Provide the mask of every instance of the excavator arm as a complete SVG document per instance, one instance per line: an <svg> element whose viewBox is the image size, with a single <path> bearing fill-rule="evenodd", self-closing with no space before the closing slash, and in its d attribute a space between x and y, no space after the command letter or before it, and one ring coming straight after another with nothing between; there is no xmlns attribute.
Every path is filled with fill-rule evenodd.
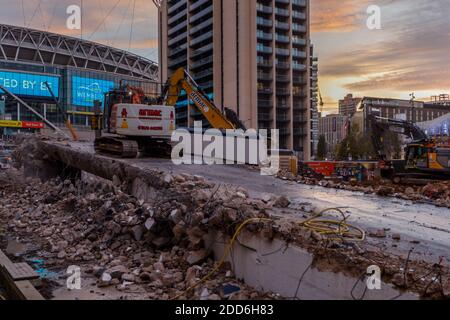
<svg viewBox="0 0 450 320"><path fill-rule="evenodd" d="M184 68L179 68L168 81L163 97L167 106L175 106L183 89L186 93L190 100L192 100L197 108L209 122L213 128L223 130L234 130L242 127L242 125L233 123L222 113L220 109L216 107L212 101L208 98L206 94Z"/></svg>
<svg viewBox="0 0 450 320"><path fill-rule="evenodd" d="M406 136L411 139L415 142L423 142L428 140L426 133L414 124L407 121L386 118L370 115L369 118L372 132L371 135L373 145L379 157L384 160L386 157L383 153L384 138L384 133L388 131L393 132L397 134Z"/></svg>
<svg viewBox="0 0 450 320"><path fill-rule="evenodd" d="M380 129L380 131L389 130L406 136L410 138L414 141L424 141L428 139L427 135L424 131L414 124L407 121L372 116L371 121L372 121L372 125Z"/></svg>

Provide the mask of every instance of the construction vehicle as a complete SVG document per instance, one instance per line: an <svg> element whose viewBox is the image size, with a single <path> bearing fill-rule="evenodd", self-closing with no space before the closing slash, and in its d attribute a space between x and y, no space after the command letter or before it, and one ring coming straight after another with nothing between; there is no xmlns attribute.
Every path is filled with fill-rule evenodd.
<svg viewBox="0 0 450 320"><path fill-rule="evenodd" d="M209 122L213 128L223 130L246 129L235 113L228 109L224 115L207 96L200 87L184 69L180 68L173 75L166 84L160 97L154 98L146 96L142 89L129 86L122 86L118 89L113 90L106 94L105 101L104 116L106 121L100 121L101 128L106 128L106 135L99 137L95 140L95 150L100 153L105 153L125 158L135 158L140 151L149 154L170 154L171 145L170 140L176 125L175 120L175 106L183 89L197 108Z"/></svg>
<svg viewBox="0 0 450 320"><path fill-rule="evenodd" d="M246 126L242 122L234 111L228 108L224 108L224 112L215 106L214 102L210 100L206 94L185 69L179 68L172 76L169 80L162 95L162 99L167 106L175 106L183 90L185 91L189 99L191 99L196 107L202 114L214 129L225 130L247 130ZM268 150L272 163L277 162L281 170L289 171L296 176L298 173L298 158L292 150Z"/></svg>
<svg viewBox="0 0 450 320"><path fill-rule="evenodd" d="M142 89L124 85L117 89L112 90L105 95L105 104L102 118L98 122L100 129L106 129L105 133L95 139L95 152L108 154L124 158L136 158L140 152L153 154L156 153L162 153L167 154L170 150L170 141L172 133L175 129L175 108L166 106L159 104L157 100L145 95ZM99 129L95 124L93 129Z"/></svg>
<svg viewBox="0 0 450 320"><path fill-rule="evenodd" d="M368 118L371 126L373 145L378 155L383 176L391 178L398 183L404 178L413 179L422 179L441 180L450 178L450 140L446 137L428 137L424 131L412 123L401 120L397 120L379 117L373 115ZM385 131L389 131L406 136L413 141L405 147L405 159L401 160L388 160L386 155L383 153L384 135Z"/></svg>
<svg viewBox="0 0 450 320"><path fill-rule="evenodd" d="M166 155L171 153L171 137L175 127L175 106L183 91L213 128L223 131L228 130L246 130L245 126L233 110L226 108L222 112L195 81L185 69L180 68L168 80L163 89L160 97L152 98L145 95L142 89L123 85L119 89L113 90L106 95L104 114L106 121L101 118L93 119L94 124L99 123L100 128L106 127L106 135L98 137L95 142L95 150L100 153L106 153L125 158L135 158L140 151L149 154ZM297 158L292 150L269 150L270 154L274 156L280 163L281 168L297 174ZM287 164L284 168L283 164Z"/></svg>

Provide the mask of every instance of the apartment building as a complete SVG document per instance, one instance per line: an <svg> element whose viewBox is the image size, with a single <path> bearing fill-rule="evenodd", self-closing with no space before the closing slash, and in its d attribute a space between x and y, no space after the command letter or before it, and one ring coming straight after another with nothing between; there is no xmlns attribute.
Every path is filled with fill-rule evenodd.
<svg viewBox="0 0 450 320"><path fill-rule="evenodd" d="M160 33L159 37L160 79L163 83L179 67L185 67L219 108L227 107L234 110L248 128L270 129L275 128L280 129L280 147L297 151L301 159L309 159L311 153L310 106L310 73L309 0L167 0L161 2L159 16ZM177 121L180 126L190 126L196 120L201 120L202 116L184 96L177 106Z"/></svg>
<svg viewBox="0 0 450 320"><path fill-rule="evenodd" d="M314 47L312 44L310 47L310 66L311 70L310 75L310 103L311 125L311 158L314 159L317 154L318 149L319 135L319 96L318 92L319 88L318 83L318 58L314 54Z"/></svg>
<svg viewBox="0 0 450 320"><path fill-rule="evenodd" d="M360 98L354 98L352 94L348 94L344 99L340 100L339 101L339 113L343 116L347 116L352 117L357 111L357 109L362 99Z"/></svg>
<svg viewBox="0 0 450 320"><path fill-rule="evenodd" d="M338 114L332 114L327 116L319 118L319 134L324 136L327 143L327 153L331 156L333 154L337 145L341 143L347 136L348 129L349 123L349 117Z"/></svg>

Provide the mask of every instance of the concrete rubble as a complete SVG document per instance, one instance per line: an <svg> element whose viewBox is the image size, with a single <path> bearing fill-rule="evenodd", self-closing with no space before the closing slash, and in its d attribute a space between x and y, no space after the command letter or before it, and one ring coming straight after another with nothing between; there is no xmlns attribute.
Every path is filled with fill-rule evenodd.
<svg viewBox="0 0 450 320"><path fill-rule="evenodd" d="M21 241L21 246L27 246L29 250L23 251L19 255L31 257L37 255L45 260L46 268L57 270L60 266L79 265L86 273L96 277L98 287L112 287L125 292L138 285L146 289L147 299L168 299L180 295L185 298L196 299L223 299L222 287L233 283L241 289L231 299L258 298L277 298L269 293L261 293L232 278L229 264L224 265L222 270L195 290L184 292L186 288L196 283L212 269L214 262L211 252L203 246L203 237L210 227L237 223L240 215L257 216L262 214L255 208L263 208L265 204L247 199L243 191L227 189L215 191L215 200L211 200L213 190L195 190L208 184L200 178L185 176L173 177L178 181L183 181L179 187L180 192L191 191L196 204L178 194L151 204L142 202L107 183L78 181L74 184L69 180L53 179L43 183L36 179L22 177L16 171L14 187L10 186L1 190L0 218L5 229L2 235L12 235ZM205 289L210 294L201 296ZM16 242L8 246L18 246Z"/></svg>
<svg viewBox="0 0 450 320"><path fill-rule="evenodd" d="M88 177L81 179L73 178L72 171L63 171L72 179L49 178L48 172L43 182L35 178L25 178L20 171L12 171L1 179L11 182L3 185L1 191L0 218L5 228L0 234L4 242L6 233L30 248L24 256L38 256L45 259L46 267L61 270L61 266L81 265L85 273L95 278L98 287L114 288L124 294L142 289L146 299L167 299L176 298L199 299L279 299L278 295L255 290L234 278L231 264L226 261L218 272L191 290L186 290L195 285L213 270L217 258L206 244L206 238L210 232L220 232L231 237L241 223L252 218L270 218L274 222L250 224L244 230L271 239L276 238L301 247L314 254L313 268L326 271L339 272L358 278L367 267L375 264L383 267L383 281L428 298L442 298L450 284L448 265L431 266L423 261L411 261L405 257L389 256L365 245L332 239L300 226L298 215L307 219L312 213L296 211L296 218L279 216L290 210L290 200L283 196L267 195L259 199L252 198L244 188L212 183L199 176L184 174L173 175L155 170L140 171L112 161L99 164L87 156L79 160L82 166L92 161L90 170L96 170L98 176L110 180ZM14 156L18 167L42 175L44 169L48 171L48 162L64 157L67 164L73 162L70 147L66 153L37 139L23 141ZM371 234L375 237L386 237L385 230L376 230ZM145 181L146 189L144 193L136 181ZM438 275L442 278L443 285L432 279ZM400 282L398 273L405 276L407 282ZM230 294L225 294L230 287L239 289ZM132 190L134 194L147 196L130 196ZM404 272L405 263L410 268ZM417 274L425 275L417 280ZM61 166L57 165L59 175Z"/></svg>

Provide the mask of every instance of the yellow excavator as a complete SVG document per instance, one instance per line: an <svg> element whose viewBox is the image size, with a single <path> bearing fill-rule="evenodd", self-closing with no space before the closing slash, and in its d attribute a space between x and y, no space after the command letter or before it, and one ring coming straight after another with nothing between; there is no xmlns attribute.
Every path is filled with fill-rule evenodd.
<svg viewBox="0 0 450 320"><path fill-rule="evenodd" d="M175 106L183 90L187 93L188 97L211 125L215 129L223 130L246 129L234 111L225 108L225 114L209 99L207 95L184 68L180 68L173 74L164 87L161 97L155 99L146 96L141 88L126 86L113 90L106 94L104 111L103 115L104 119L100 119L102 135L95 140L95 150L99 153L104 153L126 158L135 158L140 151L152 154L156 149L159 154L161 150L166 154L170 154L171 136L176 127L175 118Z"/></svg>
<svg viewBox="0 0 450 320"><path fill-rule="evenodd" d="M391 178L394 182L399 183L404 179L441 180L448 180L450 176L450 141L448 137L428 137L424 131L414 124L407 121L378 117L371 114L368 119L370 127L373 146L379 157L382 176L387 178ZM405 159L395 160L389 160L384 153L384 137L386 132L392 132L406 136L413 140L405 148Z"/></svg>
<svg viewBox="0 0 450 320"><path fill-rule="evenodd" d="M225 130L246 129L244 124L239 119L239 118L233 110L226 108L224 109L225 115L220 109L215 106L214 102L209 99L207 94L203 90L195 81L189 73L184 68L180 68L171 76L166 85L162 96L166 106L175 106L181 94L181 91L184 90L189 98L208 121L213 128L221 130Z"/></svg>

